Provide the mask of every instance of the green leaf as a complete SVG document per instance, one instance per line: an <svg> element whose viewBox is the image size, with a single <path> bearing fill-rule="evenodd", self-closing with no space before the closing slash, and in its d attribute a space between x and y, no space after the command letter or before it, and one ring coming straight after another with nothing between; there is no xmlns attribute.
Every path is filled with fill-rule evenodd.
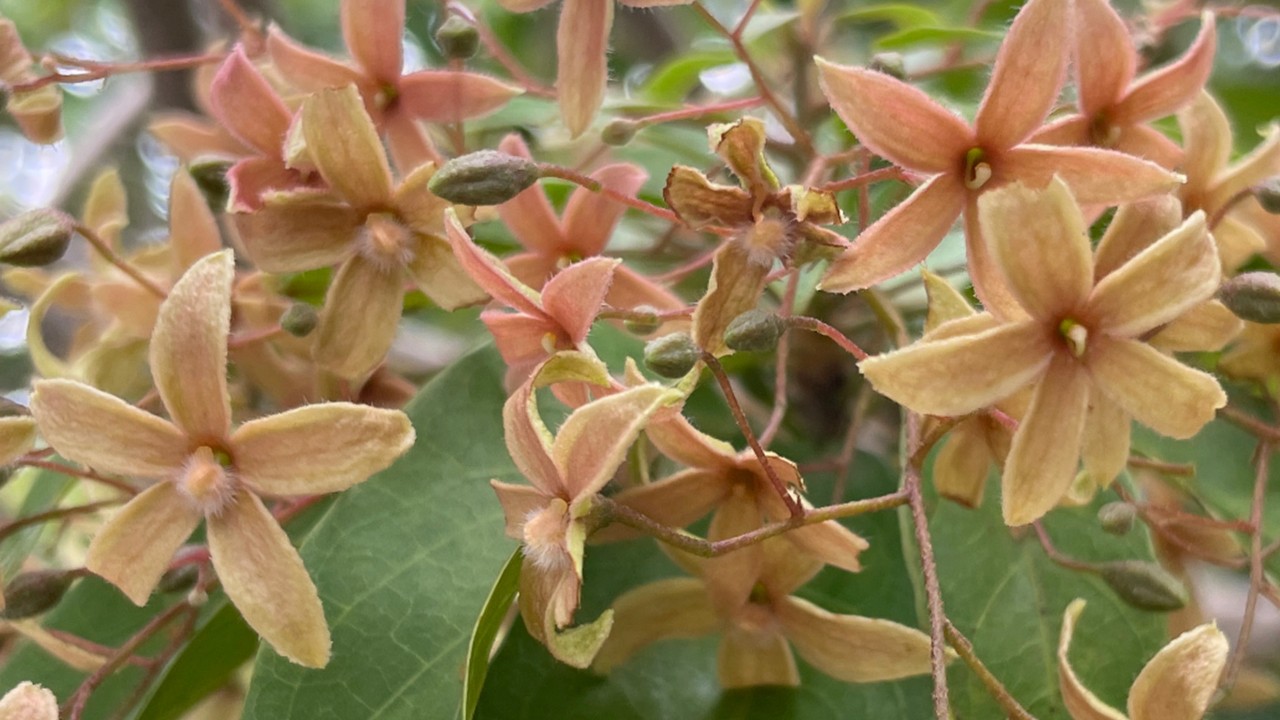
<svg viewBox="0 0 1280 720"><path fill-rule="evenodd" d="M462 720L472 720L489 667L490 657L502 625L516 596L523 556L518 549L510 557L495 581L473 629L467 653L467 662L463 688L463 711Z"/></svg>
<svg viewBox="0 0 1280 720"><path fill-rule="evenodd" d="M929 519L947 616L971 640L979 657L1031 714L1041 718L1068 717L1059 697L1056 652L1063 611L1074 598L1086 598L1089 607L1072 646L1073 666L1087 687L1113 707L1124 707L1128 689L1142 667L1165 642L1164 615L1140 612L1123 603L1098 577L1065 569L1050 561L1029 529L1011 530L1002 524L998 482L992 482L981 510L969 510L948 501L939 501ZM1121 538L1103 532L1096 520L1096 509L1106 498L1099 497L1092 507L1054 509L1043 522L1059 551L1083 561L1153 559L1148 535L1136 530ZM951 700L958 718L1004 717L979 680L960 662L949 665Z"/></svg>
<svg viewBox="0 0 1280 720"><path fill-rule="evenodd" d="M54 508L77 483L74 479L51 471L37 468L25 468L15 471L14 476L4 486L3 496L23 496L14 517L28 517ZM23 563L35 548L43 532L50 526L46 523L31 526L20 530L0 541L0 578L9 579L21 569Z"/></svg>
<svg viewBox="0 0 1280 720"><path fill-rule="evenodd" d="M237 669L251 658L258 645L258 636L245 623L240 614L223 596L218 608L207 619L171 663L136 720L173 720L179 717L209 694L223 686Z"/></svg>
<svg viewBox="0 0 1280 720"><path fill-rule="evenodd" d="M875 43L876 50L901 50L923 44L928 45L936 45L952 43L966 44L984 42L998 42L1002 36L998 33L970 28L916 27L888 34L878 39Z"/></svg>
<svg viewBox="0 0 1280 720"><path fill-rule="evenodd" d="M467 642L493 582L511 553L512 542L504 537L502 512L487 481L492 477L514 480L517 476L504 448L501 419L504 368L495 350L488 348L465 357L429 383L406 409L416 428L417 444L394 467L339 496L299 549L318 587L332 631L334 657L324 670L308 670L292 664L265 648L260 651L245 708L245 718L361 718L450 717L460 708Z"/></svg>
<svg viewBox="0 0 1280 720"><path fill-rule="evenodd" d="M936 13L914 5L902 4L878 4L855 8L837 15L836 22L846 21L863 23L890 22L901 29L929 26L936 26L942 21Z"/></svg>
<svg viewBox="0 0 1280 720"><path fill-rule="evenodd" d="M685 53L657 69L647 80L641 89L641 95L655 103L676 104L683 102L687 95L699 85L699 73L706 69L734 62L736 57L727 49L722 51L694 53Z"/></svg>

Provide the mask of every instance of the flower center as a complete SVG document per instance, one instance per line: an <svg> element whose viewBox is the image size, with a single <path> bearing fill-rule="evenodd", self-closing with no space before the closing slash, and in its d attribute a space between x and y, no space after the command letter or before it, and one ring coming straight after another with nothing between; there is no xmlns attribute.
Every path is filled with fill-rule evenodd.
<svg viewBox="0 0 1280 720"><path fill-rule="evenodd" d="M767 208L761 213L756 221L739 236L739 242L753 264L770 268L775 260L785 258L790 254L794 228L793 219L773 208Z"/></svg>
<svg viewBox="0 0 1280 720"><path fill-rule="evenodd" d="M1105 148L1113 148L1117 145L1122 131L1120 127L1112 124L1105 113L1100 113L1090 121L1089 131L1090 139L1095 145Z"/></svg>
<svg viewBox="0 0 1280 720"><path fill-rule="evenodd" d="M1066 342L1069 350L1076 359L1080 357L1085 353L1088 334L1088 328L1071 318L1064 318L1059 325L1059 332Z"/></svg>
<svg viewBox="0 0 1280 720"><path fill-rule="evenodd" d="M572 561L566 549L568 526L570 521L568 504L562 498L553 498L546 507L530 513L526 518L522 531L526 556L539 568L550 571L564 567Z"/></svg>
<svg viewBox="0 0 1280 720"><path fill-rule="evenodd" d="M359 251L365 258L384 271L407 264L413 259L412 236L410 232L395 215L388 213L372 213L367 217L360 234L358 245Z"/></svg>
<svg viewBox="0 0 1280 720"><path fill-rule="evenodd" d="M965 157L964 180L965 186L971 190L976 190L981 188L988 182L992 175L992 169L987 159L985 151L981 148L975 147L967 151Z"/></svg>
<svg viewBox="0 0 1280 720"><path fill-rule="evenodd" d="M180 493L187 497L196 509L207 515L217 515L234 495L238 484L234 478L231 469L231 457L224 451L211 448L207 446L201 446L192 453L177 480L177 487Z"/></svg>

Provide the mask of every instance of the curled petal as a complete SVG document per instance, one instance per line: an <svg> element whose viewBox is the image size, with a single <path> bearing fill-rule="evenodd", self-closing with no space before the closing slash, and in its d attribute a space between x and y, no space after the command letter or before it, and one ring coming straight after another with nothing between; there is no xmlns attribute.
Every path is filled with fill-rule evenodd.
<svg viewBox="0 0 1280 720"><path fill-rule="evenodd" d="M1178 123L1182 134L1185 153L1185 160L1182 170L1187 177L1187 185L1183 190L1186 195L1197 195L1206 190L1219 171L1226 166L1231 154L1233 141L1230 124L1223 110L1208 92L1201 92L1193 103L1178 113Z"/></svg>
<svg viewBox="0 0 1280 720"><path fill-rule="evenodd" d="M135 407L117 398L78 382L67 380L42 380L35 383L30 405L42 437L64 457L107 473L159 479L170 475L185 463L189 449L187 437L171 423Z"/></svg>
<svg viewBox="0 0 1280 720"><path fill-rule="evenodd" d="M210 97L212 114L238 139L268 157L281 157L284 141L292 116L279 97L250 61L241 46L237 45L213 79Z"/></svg>
<svg viewBox="0 0 1280 720"><path fill-rule="evenodd" d="M1184 178L1151 162L1110 150L1079 147L1070 148L1036 145L1023 145L1005 152L1002 172L1009 181L1020 181L1032 187L1043 187L1056 173L1067 185L1080 205L1101 204L1111 205L1148 198L1176 190Z"/></svg>
<svg viewBox="0 0 1280 720"><path fill-rule="evenodd" d="M1091 116L1111 110L1122 97L1135 76L1137 55L1132 48L1132 40L1123 20L1106 0L1075 0L1076 39L1075 66L1078 77L1079 106L1084 114Z"/></svg>
<svg viewBox="0 0 1280 720"><path fill-rule="evenodd" d="M328 290L317 333L314 355L317 362L335 373L348 378L359 377L371 371L383 360L393 341L400 317L403 295L403 274L399 267L386 271L360 256L355 256L341 266Z"/></svg>
<svg viewBox="0 0 1280 720"><path fill-rule="evenodd" d="M242 492L219 513L207 519L209 548L215 569L228 597L255 631L279 653L291 661L305 666L318 668L326 665L330 656L330 635L317 592L297 552L282 529L257 497L249 492Z"/></svg>
<svg viewBox="0 0 1280 720"><path fill-rule="evenodd" d="M1019 11L997 55L987 90L976 116L974 126L980 145L1002 149L1012 147L1025 139L1040 125L1054 104L1066 78L1070 33L1062 30L1069 25L1070 2L1066 0L1030 0Z"/></svg>
<svg viewBox="0 0 1280 720"><path fill-rule="evenodd" d="M719 622L702 583L694 578L669 578L647 584L624 593L613 603L614 627L592 663L592 670L603 673L608 673L647 645L666 639L696 637L714 632Z"/></svg>
<svg viewBox="0 0 1280 720"><path fill-rule="evenodd" d="M163 482L153 486L132 499L97 532L89 548L85 563L88 569L116 586L136 605L143 606L168 566L175 553L194 531L202 516L172 482Z"/></svg>
<svg viewBox="0 0 1280 720"><path fill-rule="evenodd" d="M565 0L561 13L557 36L558 71L556 85L563 119L571 135L576 138L589 127L603 99L607 75L608 38L613 21L614 3L595 0Z"/></svg>
<svg viewBox="0 0 1280 720"><path fill-rule="evenodd" d="M530 516L548 505L549 499L537 489L521 485L515 485L490 479L490 484L494 491L504 512L505 524L504 530L507 537L518 540L524 541L524 525Z"/></svg>
<svg viewBox="0 0 1280 720"><path fill-rule="evenodd" d="M1102 702L1080 682L1070 664L1068 655L1077 619L1085 606L1085 601L1078 599L1070 604L1064 614L1058 649L1059 679L1060 688L1065 707L1073 720L1126 720L1124 715Z"/></svg>
<svg viewBox="0 0 1280 720"><path fill-rule="evenodd" d="M569 498L559 469L550 456L553 439L538 414L534 385L536 374L514 391L503 406L504 434L509 454L522 475L545 495L565 499Z"/></svg>
<svg viewBox="0 0 1280 720"><path fill-rule="evenodd" d="M347 86L341 89L323 89L308 97L301 109L302 128L308 154L327 183L354 207L360 210L380 209L392 202L392 182L387 157L378 134L355 87Z"/></svg>
<svg viewBox="0 0 1280 720"><path fill-rule="evenodd" d="M755 262L750 254L736 242L726 242L715 254L713 269L706 293L697 305L692 318L693 327L692 334L694 342L705 351L719 356L731 352L723 340L724 332L733 320L741 314L755 308L765 287L770 266Z"/></svg>
<svg viewBox="0 0 1280 720"><path fill-rule="evenodd" d="M521 93L521 88L482 74L457 71L425 70L406 75L398 83L401 107L415 117L433 123L454 123L483 116L496 110Z"/></svg>
<svg viewBox="0 0 1280 720"><path fill-rule="evenodd" d="M336 492L361 482L389 466L412 445L415 435L408 418L403 412L347 403L333 402L306 406L247 422L230 437L231 452L241 479L257 492L275 496L309 495Z"/></svg>
<svg viewBox="0 0 1280 720"><path fill-rule="evenodd" d="M603 251L618 221L627 207L600 193L578 188L571 195L564 213L564 237L568 248L585 257L597 255ZM647 173L640 167L629 164L616 164L602 167L590 176L606 187L625 196L635 196L647 178Z"/></svg>
<svg viewBox="0 0 1280 720"><path fill-rule="evenodd" d="M1089 339L1090 346L1085 358L1094 381L1122 408L1141 423L1167 436L1182 439L1191 437L1213 418L1215 411L1226 404L1226 395L1212 375L1185 366L1144 343L1103 336Z"/></svg>
<svg viewBox="0 0 1280 720"><path fill-rule="evenodd" d="M753 222L753 200L750 194L742 188L712 183L700 172L687 166L677 165L669 173L663 192L664 199L683 222L695 228L712 223L735 226Z"/></svg>
<svg viewBox="0 0 1280 720"><path fill-rule="evenodd" d="M604 301L612 281L613 273L621 261L616 259L595 257L572 265L560 272L545 285L542 292L542 301L547 314L553 317L574 344L583 343Z"/></svg>
<svg viewBox="0 0 1280 720"><path fill-rule="evenodd" d="M1213 13L1205 13L1201 29L1195 41L1181 58L1157 71L1148 74L1135 83L1126 96L1112 111L1111 119L1118 124L1136 124L1171 115L1191 102L1201 92L1212 69L1216 48L1217 33Z"/></svg>
<svg viewBox="0 0 1280 720"><path fill-rule="evenodd" d="M775 610L783 632L802 658L827 675L846 682L883 682L928 673L930 669L930 637L916 629L885 620L834 614L807 601L794 597L787 597L776 604Z"/></svg>
<svg viewBox="0 0 1280 720"><path fill-rule="evenodd" d="M401 0L346 0L340 4L342 34L348 49L353 57L372 79L382 84L394 84L401 74L402 66L402 48L405 18L405 3Z"/></svg>
<svg viewBox="0 0 1280 720"><path fill-rule="evenodd" d="M487 295L463 270L448 242L437 236L426 234L417 234L414 238L412 256L404 267L416 286L437 305L446 310L451 310L485 301Z"/></svg>
<svg viewBox="0 0 1280 720"><path fill-rule="evenodd" d="M454 214L450 213L446 216L446 234L455 256L462 267L478 286L502 303L524 314L536 317L545 317L539 294L522 283L511 274L498 258L476 245L458 221Z"/></svg>
<svg viewBox="0 0 1280 720"><path fill-rule="evenodd" d="M1166 195L1148 200L1124 205L1117 210L1098 245L1094 254L1094 279L1099 281L1182 224L1183 216L1181 205L1176 197Z"/></svg>
<svg viewBox="0 0 1280 720"><path fill-rule="evenodd" d="M152 338L150 360L152 374L159 394L174 423L196 442L220 442L225 437L231 422L230 400L226 381L227 341L230 325L232 284L235 272L233 254L229 250L207 256L191 267L174 286L160 308Z"/></svg>
<svg viewBox="0 0 1280 720"><path fill-rule="evenodd" d="M646 384L595 400L575 410L561 426L552 445L551 456L565 481L565 488L571 498L582 498L598 492L608 481L621 463L627 451L654 412L675 400L679 393L655 384Z"/></svg>
<svg viewBox="0 0 1280 720"><path fill-rule="evenodd" d="M245 213L261 210L263 197L269 193L286 191L299 187L306 187L314 184L297 171L287 167L282 160L276 158L250 157L241 160L228 169L226 176L229 192L227 210L234 213Z"/></svg>
<svg viewBox="0 0 1280 720"><path fill-rule="evenodd" d="M1076 475L1090 390L1088 372L1073 358L1063 353L1056 357L1037 386L1029 408L1015 432L1004 469L1002 502L1004 521L1011 526L1023 525L1038 519L1060 502Z"/></svg>
<svg viewBox="0 0 1280 720"><path fill-rule="evenodd" d="M249 257L263 270L276 273L295 272L333 265L343 260L352 250L354 242L363 223L363 217L350 207L327 193L306 192L270 193L261 208L251 213L235 213L231 215Z"/></svg>
<svg viewBox="0 0 1280 720"><path fill-rule="evenodd" d="M1280 125L1274 124L1263 130L1264 140L1250 152L1216 177L1213 188L1206 202L1206 207L1216 212L1226 207L1239 194L1248 191L1251 186L1258 184L1275 175L1280 174Z"/></svg>
<svg viewBox="0 0 1280 720"><path fill-rule="evenodd" d="M127 195L116 169L107 169L97 175L92 184L81 215L85 225L93 230L111 249L120 250L119 239L121 231L129 224ZM177 172L174 179L182 175L187 173Z"/></svg>
<svg viewBox="0 0 1280 720"><path fill-rule="evenodd" d="M1198 720L1203 717L1218 686L1218 680L1226 664L1229 648L1225 635L1213 624L1205 624L1181 634L1158 652L1140 673L1130 691L1128 708L1131 720Z"/></svg>
<svg viewBox="0 0 1280 720"><path fill-rule="evenodd" d="M863 569L859 560L859 555L869 547L867 541L834 520L830 520L794 529L783 536L802 550L826 563L850 572L857 572Z"/></svg>

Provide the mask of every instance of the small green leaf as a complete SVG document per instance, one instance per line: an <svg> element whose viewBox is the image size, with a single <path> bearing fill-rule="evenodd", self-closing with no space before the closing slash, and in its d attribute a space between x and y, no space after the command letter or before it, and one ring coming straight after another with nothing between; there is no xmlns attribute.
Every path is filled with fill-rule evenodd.
<svg viewBox="0 0 1280 720"><path fill-rule="evenodd" d="M889 22L902 29L939 25L942 21L940 17L933 12L914 5L902 4L876 4L853 9L837 15L836 22L848 21L862 23Z"/></svg>
<svg viewBox="0 0 1280 720"><path fill-rule="evenodd" d="M466 673L463 683L463 720L469 720L473 717L488 670L493 647L517 592L523 554L517 549L511 556L497 577L473 629L467 653Z"/></svg>
<svg viewBox="0 0 1280 720"><path fill-rule="evenodd" d="M933 45L956 43L968 44L983 42L998 42L1002 36L998 33L970 28L916 27L888 34L878 39L873 46L878 50L901 50L924 44Z"/></svg>

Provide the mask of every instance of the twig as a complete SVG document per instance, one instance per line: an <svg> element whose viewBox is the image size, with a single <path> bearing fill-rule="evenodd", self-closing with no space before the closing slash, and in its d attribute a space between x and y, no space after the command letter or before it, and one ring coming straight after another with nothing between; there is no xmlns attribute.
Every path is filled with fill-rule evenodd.
<svg viewBox="0 0 1280 720"><path fill-rule="evenodd" d="M793 316L785 319L787 325L797 328L820 334L832 340L840 347L859 361L866 359L868 354L841 332L825 322L809 316Z"/></svg>
<svg viewBox="0 0 1280 720"><path fill-rule="evenodd" d="M907 494L922 568L929 615L931 646L930 656L933 681L934 712L937 720L946 720L950 717L946 670L946 648L944 635L945 613L921 486L921 480L918 463L909 460L903 468L903 491ZM915 457L920 442L920 417L914 413L907 413L907 458Z"/></svg>
<svg viewBox="0 0 1280 720"><path fill-rule="evenodd" d="M91 470L82 470L55 462L28 458L22 458L14 462L14 465L34 467L88 480L109 486L122 491L132 496L138 493L138 489L125 482L101 475Z"/></svg>
<svg viewBox="0 0 1280 720"><path fill-rule="evenodd" d="M1265 583L1262 526L1272 447L1269 441L1261 440L1254 455L1255 477L1250 516L1251 531L1250 566L1250 582L1240 630L1231 658L1220 682L1220 688L1227 689L1233 686L1246 653L1255 617L1258 597Z"/></svg>
<svg viewBox="0 0 1280 720"><path fill-rule="evenodd" d="M599 193L619 203L671 222L683 225L681 219L672 211L618 192L612 189L595 179L565 167L547 163L537 163L542 177L553 177L569 181L593 192ZM718 228L699 228L715 232L719 230L718 234L731 234L731 230Z"/></svg>
<svg viewBox="0 0 1280 720"><path fill-rule="evenodd" d="M859 188L872 183L884 180L906 180L906 175L900 167L892 166L856 175L842 180L829 182L815 188L820 191L833 193L854 188Z"/></svg>
<svg viewBox="0 0 1280 720"><path fill-rule="evenodd" d="M122 258L90 228L78 222L75 226L75 231L86 239L104 259L114 265L144 288L162 300L167 297L167 292Z"/></svg>
<svg viewBox="0 0 1280 720"><path fill-rule="evenodd" d="M0 542L18 531L31 526L80 514L87 514L109 506L119 504L123 500L105 500L74 506L54 509L16 519L0 527Z"/></svg>
<svg viewBox="0 0 1280 720"><path fill-rule="evenodd" d="M950 621L946 620L944 626L946 637L955 651L977 676L1008 717L1012 720L1036 720L1008 691L1005 687L980 660L970 642Z"/></svg>
<svg viewBox="0 0 1280 720"><path fill-rule="evenodd" d="M1097 573L1096 566L1070 557L1057 550L1047 532L1040 521L1034 521L1033 528L1044 551L1052 562L1066 568L1082 572Z"/></svg>
<svg viewBox="0 0 1280 720"><path fill-rule="evenodd" d="M1230 406L1219 408L1218 413L1225 419L1248 431L1260 439L1272 442L1280 441L1280 430L1257 419L1248 414Z"/></svg>
<svg viewBox="0 0 1280 720"><path fill-rule="evenodd" d="M775 383L772 413L760 437L761 447L769 448L780 429L788 409L788 365L791 347L790 334L784 332L779 339L775 356ZM781 306L778 314L783 318L789 318L793 312L799 283L799 272L793 269L789 271L788 281Z"/></svg>
<svg viewBox="0 0 1280 720"><path fill-rule="evenodd" d="M1151 469L1169 475L1189 477L1195 474L1195 464L1172 463L1139 456L1131 455L1126 463L1133 467Z"/></svg>

